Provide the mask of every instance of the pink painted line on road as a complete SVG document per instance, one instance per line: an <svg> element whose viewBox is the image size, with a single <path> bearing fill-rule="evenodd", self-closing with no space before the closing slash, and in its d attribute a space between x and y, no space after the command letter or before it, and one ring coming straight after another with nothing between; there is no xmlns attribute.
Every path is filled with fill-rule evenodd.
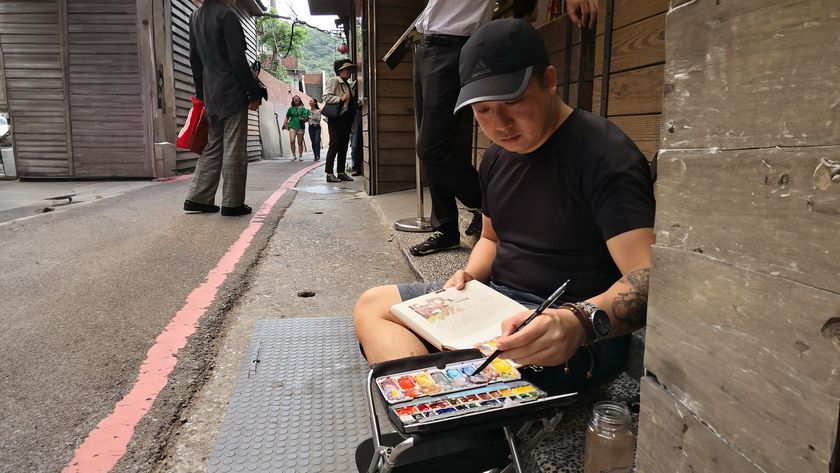
<svg viewBox="0 0 840 473"><path fill-rule="evenodd" d="M179 350L186 345L188 337L194 333L199 321L215 298L220 287L244 255L255 235L261 228L275 203L307 173L323 163L316 163L299 171L287 179L262 205L253 216L247 226L214 268L208 274L204 282L189 294L183 307L177 312L149 350L146 358L140 367L139 375L132 389L119 401L111 414L102 419L76 451L74 457L64 469L63 473L104 473L110 471L125 453L129 442L139 421L150 410L155 399L167 383L168 378L175 366Z"/></svg>
<svg viewBox="0 0 840 473"><path fill-rule="evenodd" d="M154 179L153 182L176 182L186 180L191 178L193 174L191 172L190 174L161 178Z"/></svg>

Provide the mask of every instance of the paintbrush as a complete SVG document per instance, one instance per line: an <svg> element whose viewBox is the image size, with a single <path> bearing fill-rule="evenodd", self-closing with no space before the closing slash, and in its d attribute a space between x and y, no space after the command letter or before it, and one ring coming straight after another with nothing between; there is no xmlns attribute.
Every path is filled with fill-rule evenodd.
<svg viewBox="0 0 840 473"><path fill-rule="evenodd" d="M571 280L567 280L556 290L527 318L511 333L515 333L521 330L530 323L546 309L552 305L564 292ZM501 350L497 349L475 370L471 376L479 375L490 363L502 353Z"/></svg>

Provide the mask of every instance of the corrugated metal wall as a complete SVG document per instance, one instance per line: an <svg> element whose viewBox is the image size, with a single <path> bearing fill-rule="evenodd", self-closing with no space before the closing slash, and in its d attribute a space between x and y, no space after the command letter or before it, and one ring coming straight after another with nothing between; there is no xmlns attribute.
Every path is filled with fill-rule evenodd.
<svg viewBox="0 0 840 473"><path fill-rule="evenodd" d="M176 126L179 131L186 122L186 118L191 106L190 96L194 95L195 90L192 78L189 60L189 17L197 7L189 0L172 0L171 5L173 62L176 110ZM189 151L178 150L176 165L176 170L187 170L194 167L197 155Z"/></svg>
<svg viewBox="0 0 840 473"><path fill-rule="evenodd" d="M174 69L176 108L176 125L179 130L184 124L191 105L190 96L194 95L195 89L191 73L189 61L189 16L198 8L189 0L171 0L173 60ZM248 137L248 151L249 159L260 159L262 151L259 128L259 113L253 110L249 114ZM255 25L255 19L235 7L245 32L247 47L246 54L250 62L257 58L257 41ZM176 170L188 170L195 166L196 155L188 151L178 151Z"/></svg>

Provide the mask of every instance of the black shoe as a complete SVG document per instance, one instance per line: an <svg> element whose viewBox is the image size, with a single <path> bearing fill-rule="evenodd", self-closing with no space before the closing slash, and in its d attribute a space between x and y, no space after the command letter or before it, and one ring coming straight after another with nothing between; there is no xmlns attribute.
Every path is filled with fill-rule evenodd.
<svg viewBox="0 0 840 473"><path fill-rule="evenodd" d="M195 202L189 200L185 200L183 207L184 211L190 212L211 213L219 212L220 209L219 206L211 204L203 204Z"/></svg>
<svg viewBox="0 0 840 473"><path fill-rule="evenodd" d="M246 204L236 207L229 207L221 206L221 216L233 216L246 215L252 213L252 208Z"/></svg>
<svg viewBox="0 0 840 473"><path fill-rule="evenodd" d="M362 172L360 171L353 171L351 174L351 176L362 176Z"/></svg>
<svg viewBox="0 0 840 473"><path fill-rule="evenodd" d="M354 181L354 179L345 173L340 173L336 176L342 181Z"/></svg>
<svg viewBox="0 0 840 473"><path fill-rule="evenodd" d="M482 216L482 212L479 208L475 210L469 210L473 215L472 221L468 226L464 233L466 236L481 235L483 220Z"/></svg>
<svg viewBox="0 0 840 473"><path fill-rule="evenodd" d="M333 174L331 173L327 173L326 176L326 182L330 183L334 183L341 182L341 179L337 177Z"/></svg>
<svg viewBox="0 0 840 473"><path fill-rule="evenodd" d="M421 243L410 248L411 254L415 256L424 256L439 251L453 249L460 246L460 242L457 236L453 238L448 237L441 232L435 230L428 239Z"/></svg>

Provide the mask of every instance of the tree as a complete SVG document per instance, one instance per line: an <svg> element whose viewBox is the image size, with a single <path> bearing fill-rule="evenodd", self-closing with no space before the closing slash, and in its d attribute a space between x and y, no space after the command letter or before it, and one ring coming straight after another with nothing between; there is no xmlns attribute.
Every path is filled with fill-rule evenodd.
<svg viewBox="0 0 840 473"><path fill-rule="evenodd" d="M291 54L300 60L303 56L303 45L306 40L307 30L304 25L289 23L280 19L263 16L257 19L256 26L260 47L260 61L267 72L284 82L291 83L291 79L286 69L281 63L281 59ZM273 8L270 13L277 14Z"/></svg>

